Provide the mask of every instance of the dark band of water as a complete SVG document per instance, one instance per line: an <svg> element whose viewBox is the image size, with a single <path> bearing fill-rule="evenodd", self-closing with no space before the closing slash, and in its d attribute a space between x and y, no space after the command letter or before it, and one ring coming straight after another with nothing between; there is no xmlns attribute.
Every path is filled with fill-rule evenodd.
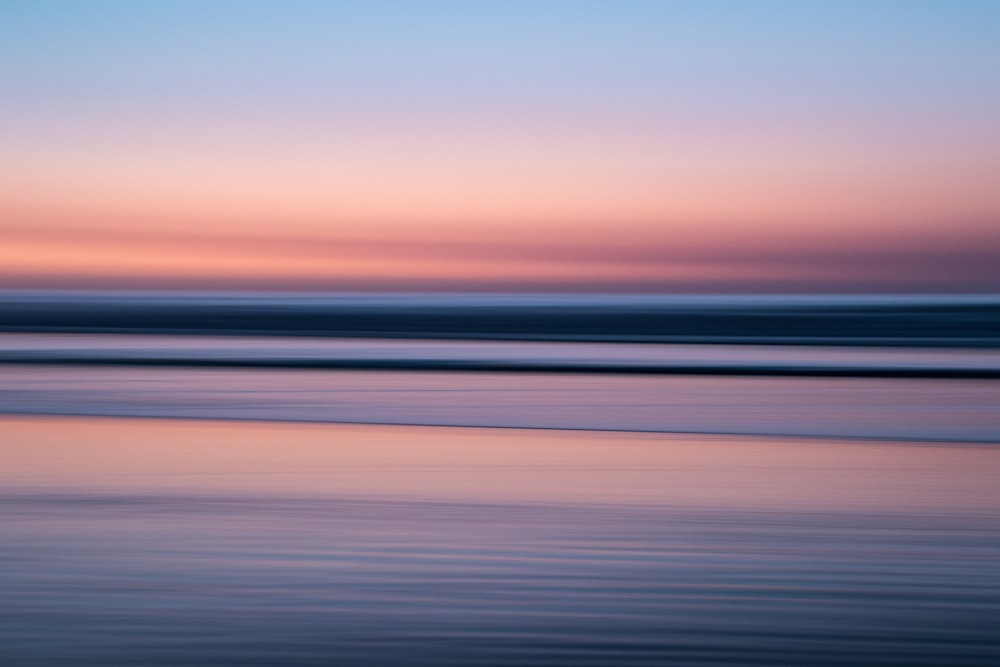
<svg viewBox="0 0 1000 667"><path fill-rule="evenodd" d="M1000 368L936 368L874 367L787 365L678 365L594 363L496 362L471 360L367 359L318 359L216 358L105 357L62 355L34 355L27 352L0 356L0 364L71 366L90 366L279 369L324 370L403 371L532 373L654 375L679 375L880 378L943 379L1000 379Z"/></svg>

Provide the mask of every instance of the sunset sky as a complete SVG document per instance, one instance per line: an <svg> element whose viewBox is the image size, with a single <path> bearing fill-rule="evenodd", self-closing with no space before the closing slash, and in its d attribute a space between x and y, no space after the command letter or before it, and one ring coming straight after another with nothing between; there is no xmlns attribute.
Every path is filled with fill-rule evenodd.
<svg viewBox="0 0 1000 667"><path fill-rule="evenodd" d="M993 0L400 0L0 0L0 288L101 288L675 292L1000 292L1000 3Z"/></svg>

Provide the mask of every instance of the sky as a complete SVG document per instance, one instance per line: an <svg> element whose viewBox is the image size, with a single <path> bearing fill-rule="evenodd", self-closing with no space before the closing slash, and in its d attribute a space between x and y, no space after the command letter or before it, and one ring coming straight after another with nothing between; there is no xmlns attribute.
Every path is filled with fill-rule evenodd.
<svg viewBox="0 0 1000 667"><path fill-rule="evenodd" d="M682 292L1000 292L1000 1L976 0L0 0L0 288L114 288L443 291Z"/></svg>

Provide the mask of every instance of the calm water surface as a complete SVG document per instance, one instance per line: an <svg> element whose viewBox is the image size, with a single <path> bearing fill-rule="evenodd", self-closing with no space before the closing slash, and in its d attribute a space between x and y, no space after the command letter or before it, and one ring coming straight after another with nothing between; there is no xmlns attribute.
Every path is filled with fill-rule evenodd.
<svg viewBox="0 0 1000 667"><path fill-rule="evenodd" d="M0 660L10 665L990 665L1000 664L1000 450L991 445L496 429L10 416L0 419L0 591Z"/></svg>
<svg viewBox="0 0 1000 667"><path fill-rule="evenodd" d="M606 375L595 374L289 370L41 366L12 364L0 366L0 413L19 413L442 425L852 437L987 442L1000 443L1000 381L926 379Z"/></svg>

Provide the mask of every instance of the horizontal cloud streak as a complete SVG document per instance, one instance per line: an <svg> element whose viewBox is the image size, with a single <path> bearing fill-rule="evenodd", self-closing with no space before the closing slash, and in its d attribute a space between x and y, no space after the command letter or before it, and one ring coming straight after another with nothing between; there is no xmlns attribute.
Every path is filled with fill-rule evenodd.
<svg viewBox="0 0 1000 667"><path fill-rule="evenodd" d="M60 281L81 280L90 285L112 286L135 282L167 285L174 279L185 285L211 287L246 281L258 287L272 280L279 285L390 288L413 284L444 288L452 281L480 289L530 288L534 284L548 284L563 289L739 289L749 283L768 290L780 285L827 289L906 290L908 285L921 289L992 291L1000 289L1000 267L994 248L1000 247L1000 226L979 225L959 234L945 235L938 231L945 225L926 225L906 238L855 238L816 233L780 238L757 232L725 244L706 239L650 234L645 238L614 238L603 229L563 239L543 230L514 240L340 236L332 232L323 236L237 235L132 229L67 228L20 225L8 227L0 277L5 286L56 286Z"/></svg>

